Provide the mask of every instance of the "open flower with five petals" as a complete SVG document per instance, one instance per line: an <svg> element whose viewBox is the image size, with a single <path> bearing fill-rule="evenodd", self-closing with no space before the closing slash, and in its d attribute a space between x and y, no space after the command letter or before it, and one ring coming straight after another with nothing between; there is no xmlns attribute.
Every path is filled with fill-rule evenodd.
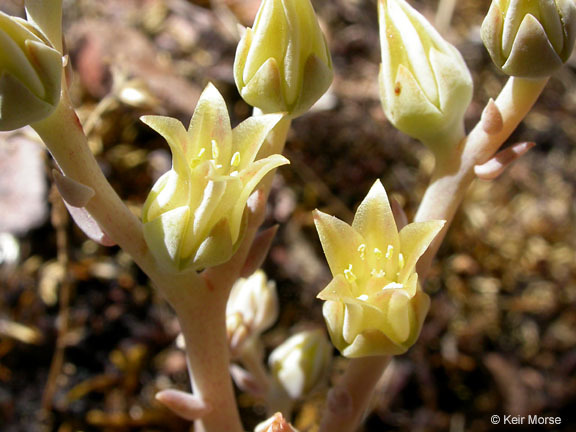
<svg viewBox="0 0 576 432"><path fill-rule="evenodd" d="M209 84L201 95L188 130L177 119L159 116L144 116L142 121L159 133L167 140L173 155L173 167L156 182L143 207L144 234L149 247L159 262L177 270L192 269L196 271L226 262L236 250L242 240L247 200L265 175L276 167L289 163L287 159L277 154L255 161L257 153L269 133L282 117L280 113L248 118L232 130L225 101L215 87Z"/></svg>
<svg viewBox="0 0 576 432"><path fill-rule="evenodd" d="M334 279L317 296L324 301L323 312L333 344L348 358L376 355L394 355L403 353L416 341L429 307L429 298L419 287L415 266L417 261L443 226L445 221L432 221L411 223L398 232L386 193L380 181L376 182L358 208L351 226L334 217L315 210L315 222L325 254Z"/></svg>

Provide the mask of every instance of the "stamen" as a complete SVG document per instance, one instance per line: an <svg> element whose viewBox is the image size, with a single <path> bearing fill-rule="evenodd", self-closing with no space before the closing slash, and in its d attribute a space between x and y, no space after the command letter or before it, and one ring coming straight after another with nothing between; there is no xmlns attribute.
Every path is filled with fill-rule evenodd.
<svg viewBox="0 0 576 432"><path fill-rule="evenodd" d="M388 245L386 255L386 259L391 259L394 248L393 245Z"/></svg>
<svg viewBox="0 0 576 432"><path fill-rule="evenodd" d="M212 159L217 160L219 155L219 151L217 143L215 140L213 140L211 141L212 147Z"/></svg>
<svg viewBox="0 0 576 432"><path fill-rule="evenodd" d="M398 258L399 265L399 269L403 269L405 265L405 261L404 257L402 253L399 253Z"/></svg>
<svg viewBox="0 0 576 432"><path fill-rule="evenodd" d="M198 159L202 157L205 152L205 148L201 148L201 149L198 154L197 157Z"/></svg>
<svg viewBox="0 0 576 432"><path fill-rule="evenodd" d="M344 273L346 280L350 283L354 283L357 279L356 275L352 272L352 264L349 264L348 269L346 269L345 268Z"/></svg>
<svg viewBox="0 0 576 432"><path fill-rule="evenodd" d="M372 277L378 278L382 278L386 276L386 274L384 270L380 270L372 269L371 274Z"/></svg>
<svg viewBox="0 0 576 432"><path fill-rule="evenodd" d="M366 246L365 244L361 244L357 249L360 254L360 256L361 260L365 260L365 256Z"/></svg>
<svg viewBox="0 0 576 432"><path fill-rule="evenodd" d="M377 260L379 260L381 259L383 255L381 250L377 248L374 248L374 253Z"/></svg>
<svg viewBox="0 0 576 432"><path fill-rule="evenodd" d="M382 288L382 290L395 289L400 289L404 287L404 285L396 282L391 282Z"/></svg>
<svg viewBox="0 0 576 432"><path fill-rule="evenodd" d="M236 151L233 155L230 163L231 167L235 167L234 168L239 166L241 158L240 152Z"/></svg>

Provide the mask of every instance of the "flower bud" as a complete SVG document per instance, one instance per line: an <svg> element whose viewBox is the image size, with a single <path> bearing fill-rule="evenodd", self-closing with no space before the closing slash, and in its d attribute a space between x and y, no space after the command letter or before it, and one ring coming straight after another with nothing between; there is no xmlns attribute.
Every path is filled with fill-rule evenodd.
<svg viewBox="0 0 576 432"><path fill-rule="evenodd" d="M325 93L333 79L332 62L326 42L318 23L310 0L263 0L252 29L248 28L238 46L234 66L234 73L236 84L243 99L249 104L260 109L265 113L284 112L293 117L297 117L305 112Z"/></svg>
<svg viewBox="0 0 576 432"><path fill-rule="evenodd" d="M289 423L288 423L280 412L278 412L268 419L258 424L254 430L254 432L299 432Z"/></svg>
<svg viewBox="0 0 576 432"><path fill-rule="evenodd" d="M334 278L317 296L324 301L323 312L333 344L344 356L349 358L379 355L395 355L404 353L417 339L429 307L430 299L419 287L415 264L445 223L441 221L416 222L406 225L399 233L385 190L378 180L359 206L351 226L344 222L320 212L315 211L315 222L327 260Z"/></svg>
<svg viewBox="0 0 576 432"><path fill-rule="evenodd" d="M178 121L169 117L145 116L141 120L162 135L167 140L173 155L172 169L160 177L152 189L143 207L144 235L151 251L159 262L176 270L192 269L197 271L226 262L236 250L243 238L245 213L248 198L256 188L263 177L274 168L289 163L282 155L272 155L262 159L254 160L267 135L282 117L279 113L249 118L232 130L225 102L214 86L209 84L200 98L188 130Z"/></svg>
<svg viewBox="0 0 576 432"><path fill-rule="evenodd" d="M250 335L259 335L271 327L278 317L278 299L274 281L268 281L266 275L262 270L258 270L247 279L241 278L236 282L232 288L228 301L226 311L226 316L241 316L241 323L238 323L238 327L245 327ZM228 322L234 323L238 319L233 319Z"/></svg>
<svg viewBox="0 0 576 432"><path fill-rule="evenodd" d="M41 120L51 114L60 101L61 78L63 65L61 55L42 34L36 27L24 20L0 12L0 130L13 130Z"/></svg>
<svg viewBox="0 0 576 432"><path fill-rule="evenodd" d="M326 337L323 330L318 330L303 331L292 336L279 346L270 354L269 363L275 383L280 385L289 396L294 400L304 397L325 380L332 358L332 347Z"/></svg>
<svg viewBox="0 0 576 432"><path fill-rule="evenodd" d="M379 15L382 62L380 73L380 96L384 111L390 122L399 130L431 147L434 152L443 144L455 144L463 136L463 117L472 97L473 84L470 73L461 55L457 49L442 38L429 22L403 0L379 0Z"/></svg>
<svg viewBox="0 0 576 432"><path fill-rule="evenodd" d="M507 75L528 78L543 78L549 76L566 62L573 50L576 34L576 5L574 0L493 0L487 15L483 22L481 31L482 39L494 63Z"/></svg>

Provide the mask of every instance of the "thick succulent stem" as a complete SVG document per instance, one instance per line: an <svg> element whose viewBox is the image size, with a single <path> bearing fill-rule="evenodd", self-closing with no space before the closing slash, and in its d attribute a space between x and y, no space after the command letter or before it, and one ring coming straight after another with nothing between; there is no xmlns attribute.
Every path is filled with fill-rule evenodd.
<svg viewBox="0 0 576 432"><path fill-rule="evenodd" d="M340 382L334 387L329 392L321 425L320 432L350 432L356 430L361 423L370 403L372 395L381 376L390 361L391 356L379 356L351 359Z"/></svg>
<svg viewBox="0 0 576 432"><path fill-rule="evenodd" d="M141 222L126 206L108 182L89 148L83 129L67 95L65 89L60 104L50 116L43 120L32 125L43 141L66 177L92 189L94 194L85 207L106 234L123 249L132 256L139 266L145 269L155 269L155 263L149 251L143 236Z"/></svg>
<svg viewBox="0 0 576 432"><path fill-rule="evenodd" d="M485 162L492 157L528 113L541 93L548 79L534 80L511 77L497 98L490 114L484 116L474 128L455 148L455 152L437 158L434 173L415 217L415 221L422 221L438 219L447 220L444 227L418 262L417 270L421 283L425 279L431 264L456 212L475 176L474 167ZM493 126L493 116L498 116L498 126Z"/></svg>

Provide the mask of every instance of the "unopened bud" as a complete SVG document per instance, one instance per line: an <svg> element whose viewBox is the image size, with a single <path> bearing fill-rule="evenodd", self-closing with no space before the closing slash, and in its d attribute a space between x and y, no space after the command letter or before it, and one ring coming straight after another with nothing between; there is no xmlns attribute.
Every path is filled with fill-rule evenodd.
<svg viewBox="0 0 576 432"><path fill-rule="evenodd" d="M63 66L61 53L57 51L45 37L39 29L23 19L12 17L0 12L0 130L13 130L41 120L51 114L60 101L61 79Z"/></svg>
<svg viewBox="0 0 576 432"><path fill-rule="evenodd" d="M443 145L457 143L464 130L463 120L465 112L471 100L473 87L471 75L459 51L445 40L424 17L403 0L379 0L380 35L382 54L382 64L380 74L380 83L381 99L384 111L388 119L396 128L412 137L420 140L434 151L441 150Z"/></svg>
<svg viewBox="0 0 576 432"><path fill-rule="evenodd" d="M285 391L294 400L304 397L324 381L327 376L327 372L332 360L332 346L322 330L304 331L296 334L288 339L274 350L269 357L269 362L274 379Z"/></svg>
<svg viewBox="0 0 576 432"><path fill-rule="evenodd" d="M284 112L293 117L299 116L309 109L327 90L333 79L332 62L326 41L318 23L310 0L263 0L252 29L248 28L238 46L234 66L235 81L241 95L246 102L266 113Z"/></svg>
<svg viewBox="0 0 576 432"><path fill-rule="evenodd" d="M493 0L487 15L483 22L481 34L485 45L496 66L508 75L526 78L541 78L549 76L566 62L572 52L576 36L576 5L574 0Z"/></svg>

